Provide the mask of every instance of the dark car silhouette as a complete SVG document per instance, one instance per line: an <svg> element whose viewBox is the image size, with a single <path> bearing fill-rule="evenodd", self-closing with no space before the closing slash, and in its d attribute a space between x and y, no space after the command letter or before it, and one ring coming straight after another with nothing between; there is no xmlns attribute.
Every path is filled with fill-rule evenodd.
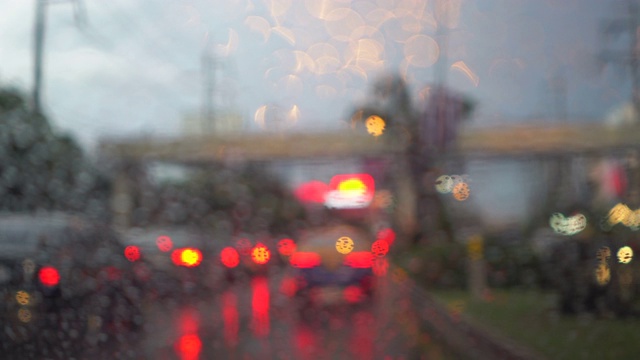
<svg viewBox="0 0 640 360"><path fill-rule="evenodd" d="M0 322L2 326L0 340L3 353L9 357L23 358L41 356L36 351L44 351L38 344L58 344L69 342L67 355L78 354L73 349L93 345L139 326L141 319L139 307L144 295L143 284L148 273L140 259L125 257L125 248L116 235L109 227L75 216L59 213L47 213L32 215L0 215Z"/></svg>

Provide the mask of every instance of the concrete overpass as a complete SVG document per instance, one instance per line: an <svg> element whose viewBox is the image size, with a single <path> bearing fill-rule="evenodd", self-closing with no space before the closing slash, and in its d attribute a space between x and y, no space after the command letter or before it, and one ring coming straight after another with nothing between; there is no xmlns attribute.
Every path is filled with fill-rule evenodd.
<svg viewBox="0 0 640 360"><path fill-rule="evenodd" d="M103 142L100 148L101 154L109 158L139 163L150 161L200 165L223 163L310 159L317 158L334 159L379 156L396 158L396 187L401 190L397 195L396 217L404 233L410 233L416 226L415 194L413 188L406 158L401 156L407 149L407 136L382 136L377 138L364 134L359 134L346 130L341 132L276 134L267 132L237 135L213 136L167 139L133 139ZM478 157L508 158L520 157L529 159L533 157L548 157L555 161L571 156L628 155L630 150L640 154L640 126L626 127L613 127L597 124L537 124L476 129L468 128L461 130L457 144L443 156L467 159ZM131 179L124 171L114 174L113 206L116 226L128 227L131 211Z"/></svg>
<svg viewBox="0 0 640 360"><path fill-rule="evenodd" d="M407 145L406 136L388 137L375 137L346 130L320 133L251 133L234 135L206 136L165 139L131 139L103 142L100 147L101 153L106 156L137 161L162 161L182 163L200 163L234 161L261 161L326 157L333 158L367 156L396 155L405 151ZM640 149L640 126L614 127L598 124L558 124L539 123L528 125L519 125L461 130L457 144L448 155L467 157L485 156L494 157L542 156L577 153L614 153L631 149Z"/></svg>

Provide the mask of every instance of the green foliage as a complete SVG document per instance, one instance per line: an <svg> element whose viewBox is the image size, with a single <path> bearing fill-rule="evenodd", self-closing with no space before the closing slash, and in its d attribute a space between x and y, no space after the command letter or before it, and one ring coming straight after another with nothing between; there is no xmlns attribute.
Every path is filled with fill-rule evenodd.
<svg viewBox="0 0 640 360"><path fill-rule="evenodd" d="M153 191L158 201L153 204L138 204L149 214L144 221L159 224L186 225L190 224L206 227L216 227L223 223L233 232L243 232L258 233L262 232L279 233L293 233L296 225L304 216L303 208L283 184L258 167L232 168L219 167L214 169L204 169L197 171L186 181L182 183L164 184L154 187ZM179 216L169 213L172 207Z"/></svg>
<svg viewBox="0 0 640 360"><path fill-rule="evenodd" d="M89 213L87 215L105 216L109 191L109 183L85 158L81 149L71 136L55 134L45 117L41 115L35 115L27 106L24 95L18 89L0 88L0 211L21 212L43 210L54 210Z"/></svg>

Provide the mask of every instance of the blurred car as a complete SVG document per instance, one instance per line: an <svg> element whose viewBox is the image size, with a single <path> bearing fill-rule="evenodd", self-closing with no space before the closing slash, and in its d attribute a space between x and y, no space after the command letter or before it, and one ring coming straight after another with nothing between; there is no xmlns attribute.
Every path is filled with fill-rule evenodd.
<svg viewBox="0 0 640 360"><path fill-rule="evenodd" d="M149 285L149 291L152 297L177 297L187 300L199 291L207 291L214 287L217 281L214 277L216 273L215 253L214 244L217 238L196 228L181 226L172 227L134 228L127 231L123 235L123 245L136 247L140 249L141 255L152 267Z"/></svg>
<svg viewBox="0 0 640 360"><path fill-rule="evenodd" d="M339 304L354 304L361 303L374 294L374 275L372 269L376 256L371 252L371 247L375 239L374 235L364 227L355 225L342 223L315 227L308 229L301 233L296 246L296 250L290 257L292 273L290 277L295 281L291 293L302 301L302 310L317 307L329 306Z"/></svg>
<svg viewBox="0 0 640 360"><path fill-rule="evenodd" d="M10 357L15 355L24 358L36 355L20 350L41 342L50 343L70 340L79 347L93 335L92 341L99 341L113 335L136 329L142 321L139 307L144 295L142 290L147 274L143 263L125 257L125 249L110 228L75 216L59 213L48 213L33 215L0 215L0 322L3 326L0 336L3 353Z"/></svg>

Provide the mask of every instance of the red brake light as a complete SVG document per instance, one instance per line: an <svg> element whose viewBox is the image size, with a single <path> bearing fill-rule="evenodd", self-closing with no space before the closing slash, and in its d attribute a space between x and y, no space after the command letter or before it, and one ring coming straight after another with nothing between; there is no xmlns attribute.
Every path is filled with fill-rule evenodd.
<svg viewBox="0 0 640 360"><path fill-rule="evenodd" d="M368 251L362 251L358 252L351 252L345 256L345 264L351 267L356 268L368 268L372 267L374 255Z"/></svg>
<svg viewBox="0 0 640 360"><path fill-rule="evenodd" d="M51 266L46 266L41 268L38 274L39 279L42 284L46 286L51 287L58 285L59 281L60 281L60 277L59 273L57 269Z"/></svg>
<svg viewBox="0 0 640 360"><path fill-rule="evenodd" d="M202 254L199 249L193 248L185 248L173 250L171 258L175 265L189 267L196 267L201 263L202 259Z"/></svg>
<svg viewBox="0 0 640 360"><path fill-rule="evenodd" d="M132 245L125 247L124 254L128 261L134 262L140 259L140 249L136 246Z"/></svg>
<svg viewBox="0 0 640 360"><path fill-rule="evenodd" d="M235 248L231 247L226 247L221 251L220 258L221 256L221 261L223 265L229 268L233 268L239 265L239 256L238 252Z"/></svg>
<svg viewBox="0 0 640 360"><path fill-rule="evenodd" d="M168 236L159 236L156 240L156 244L159 250L163 252L167 252L171 250L173 248L173 244L171 238Z"/></svg>
<svg viewBox="0 0 640 360"><path fill-rule="evenodd" d="M251 252L251 257L253 261L257 264L265 264L269 261L270 257L270 252L268 248L264 245L258 242Z"/></svg>
<svg viewBox="0 0 640 360"><path fill-rule="evenodd" d="M296 252L292 254L290 259L290 263L293 267L300 268L311 268L317 266L319 266L321 262L321 258L319 254L314 252Z"/></svg>
<svg viewBox="0 0 640 360"><path fill-rule="evenodd" d="M390 228L384 228L378 232L377 237L378 240L382 240L387 242L389 246L391 246L395 240L396 236L395 232Z"/></svg>
<svg viewBox="0 0 640 360"><path fill-rule="evenodd" d="M388 253L389 249L389 245L386 241L382 240L376 240L371 246L371 251L374 255L378 257L382 257L386 255Z"/></svg>
<svg viewBox="0 0 640 360"><path fill-rule="evenodd" d="M286 256L290 256L294 253L296 249L296 245L294 241L291 239L281 239L278 243L278 250L281 255Z"/></svg>

